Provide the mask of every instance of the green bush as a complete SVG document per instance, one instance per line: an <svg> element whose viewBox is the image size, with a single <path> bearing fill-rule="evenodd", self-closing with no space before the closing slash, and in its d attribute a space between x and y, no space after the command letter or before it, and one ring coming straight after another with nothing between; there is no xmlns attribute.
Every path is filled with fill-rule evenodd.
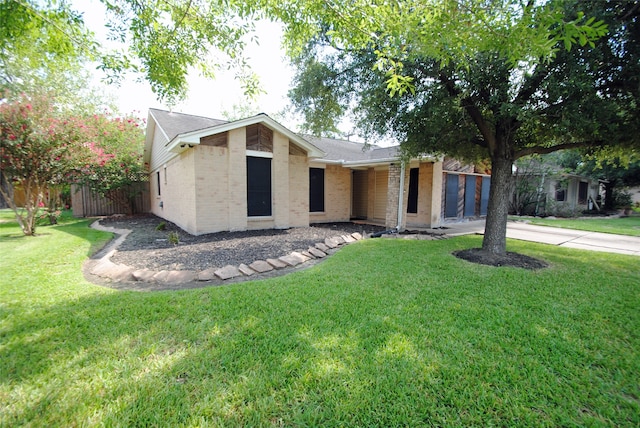
<svg viewBox="0 0 640 428"><path fill-rule="evenodd" d="M173 231L169 233L168 237L168 241L174 245L180 244L179 243L180 241L178 232L174 231Z"/></svg>

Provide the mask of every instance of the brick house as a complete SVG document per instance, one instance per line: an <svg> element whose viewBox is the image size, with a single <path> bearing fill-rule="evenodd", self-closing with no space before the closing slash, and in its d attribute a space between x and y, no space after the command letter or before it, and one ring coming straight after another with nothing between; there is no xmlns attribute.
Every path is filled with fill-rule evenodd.
<svg viewBox="0 0 640 428"><path fill-rule="evenodd" d="M402 165L398 158L398 146L385 148L347 141L298 135L264 114L230 122L203 117L151 109L148 120L144 158L150 173L151 212L174 223L193 235L224 231L298 227L316 223L349 221L355 219L382 224L389 228L421 227L428 228L437 227L446 222L477 218L485 214L489 175L475 173L472 167L449 160L426 156Z"/></svg>

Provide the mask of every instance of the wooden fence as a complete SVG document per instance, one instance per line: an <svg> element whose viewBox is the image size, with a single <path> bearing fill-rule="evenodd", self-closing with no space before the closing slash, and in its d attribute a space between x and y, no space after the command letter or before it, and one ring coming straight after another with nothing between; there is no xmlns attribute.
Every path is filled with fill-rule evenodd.
<svg viewBox="0 0 640 428"><path fill-rule="evenodd" d="M103 216L127 213L127 207L121 205L116 203L111 200L91 192L88 187L83 186L71 185L71 196L73 215L77 217L84 217ZM126 194L133 194L137 195L133 199L133 214L147 213L150 212L150 205L149 182L141 182L131 185L127 190L121 190L123 196Z"/></svg>

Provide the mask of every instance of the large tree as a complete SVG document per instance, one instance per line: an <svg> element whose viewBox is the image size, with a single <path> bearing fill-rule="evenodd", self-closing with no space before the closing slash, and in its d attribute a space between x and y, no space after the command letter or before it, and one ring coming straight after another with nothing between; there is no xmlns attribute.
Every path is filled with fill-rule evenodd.
<svg viewBox="0 0 640 428"><path fill-rule="evenodd" d="M97 45L92 34L85 28L82 17L69 6L67 2L45 2L8 0L2 2L0 6L0 68L0 95L9 92L16 93L25 92L32 93L35 88L40 92L51 91L49 86L58 87L69 84L68 80L77 80L86 61L96 58Z"/></svg>
<svg viewBox="0 0 640 428"><path fill-rule="evenodd" d="M401 2L385 6L359 4L334 9L321 17L305 49L299 50L296 58L299 69L292 95L294 102L314 131L330 128L341 115L348 112L354 113L361 128L377 135L390 135L399 140L408 154L443 153L471 160L484 158L491 160L492 182L483 247L484 252L500 255L506 253L506 222L512 182L512 166L519 157L537 153L542 154L573 147L590 147L598 151L610 147L638 147L638 2L573 1L541 2L460 0L435 2Z"/></svg>

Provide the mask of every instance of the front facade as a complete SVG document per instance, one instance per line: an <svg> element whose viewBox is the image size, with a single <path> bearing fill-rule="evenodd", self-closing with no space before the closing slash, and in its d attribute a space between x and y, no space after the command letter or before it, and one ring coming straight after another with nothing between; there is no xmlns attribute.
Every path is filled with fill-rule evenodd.
<svg viewBox="0 0 640 428"><path fill-rule="evenodd" d="M482 183L487 184L488 175L476 174L468 170L443 170L447 162L431 157L415 159L403 166L399 161L397 148L366 147L362 144L349 141L301 136L290 131L264 114L237 121L230 122L152 109L149 114L145 151L145 161L150 171L151 212L174 223L193 235L223 231L299 227L315 223L350 221L354 219L382 224L389 228L421 227L426 228L438 227L445 221L457 221L481 216ZM456 192L446 192L443 183L454 182L448 176L458 176ZM480 188L469 185L471 181L480 182Z"/></svg>
<svg viewBox="0 0 640 428"><path fill-rule="evenodd" d="M598 210L602 209L602 201L600 195L600 181L584 176L560 172L558 167L552 164L536 164L528 169L523 168L518 169L515 175L515 185L510 210L512 214L523 215L573 217L585 211Z"/></svg>
<svg viewBox="0 0 640 428"><path fill-rule="evenodd" d="M589 210L600 209L600 185L598 181L584 176L569 174L560 174L549 178L542 184L546 205L545 214L552 215L572 216L578 213Z"/></svg>

